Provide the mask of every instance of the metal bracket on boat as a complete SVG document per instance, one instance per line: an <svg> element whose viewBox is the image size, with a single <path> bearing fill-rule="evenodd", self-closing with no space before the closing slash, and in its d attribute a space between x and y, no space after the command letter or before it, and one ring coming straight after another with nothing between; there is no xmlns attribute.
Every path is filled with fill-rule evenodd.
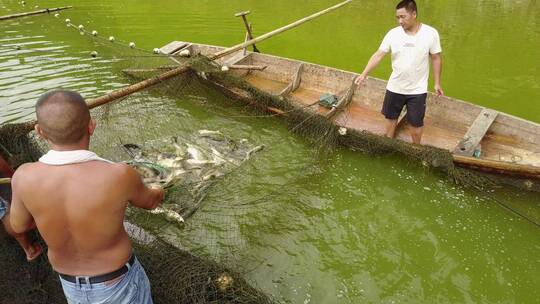
<svg viewBox="0 0 540 304"><path fill-rule="evenodd" d="M484 108L477 117L473 123L472 123L467 132L459 143L453 151L453 153L461 155L469 156L473 156L476 149L492 124L496 118L498 114L498 112L494 110Z"/></svg>
<svg viewBox="0 0 540 304"><path fill-rule="evenodd" d="M293 92L300 86L301 80L301 72L302 74L304 64L302 63L301 62L296 71L293 79L291 83L277 95L280 96L284 96L289 94Z"/></svg>

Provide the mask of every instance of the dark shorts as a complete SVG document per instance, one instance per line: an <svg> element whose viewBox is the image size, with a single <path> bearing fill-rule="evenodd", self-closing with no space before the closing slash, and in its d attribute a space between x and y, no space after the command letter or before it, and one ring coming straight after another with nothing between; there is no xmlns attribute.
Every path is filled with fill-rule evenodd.
<svg viewBox="0 0 540 304"><path fill-rule="evenodd" d="M381 112L387 119L395 120L398 119L405 105L407 108L407 122L414 127L422 127L424 124L424 118L425 114L427 93L415 95L405 95L392 92L387 89L385 96L383 106Z"/></svg>

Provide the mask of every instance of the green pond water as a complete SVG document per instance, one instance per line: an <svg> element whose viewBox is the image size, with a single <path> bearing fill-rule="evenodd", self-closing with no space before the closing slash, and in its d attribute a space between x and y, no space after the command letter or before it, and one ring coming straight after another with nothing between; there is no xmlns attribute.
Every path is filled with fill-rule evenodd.
<svg viewBox="0 0 540 304"><path fill-rule="evenodd" d="M220 226L210 221L181 230L170 229L164 232L185 248L205 247L207 252L231 252L247 279L266 293L290 303L540 303L540 230L537 226L502 207L501 203L540 223L540 200L537 194L503 188L488 195L456 186L443 175L429 171L398 156L369 156L341 149L323 160L314 162L313 151L301 138L291 134L279 119L243 118L246 114L217 94L211 92L202 97L177 98L144 93L116 104L111 111L118 125L102 124L93 147L104 152L113 139L136 140L133 133L158 132L162 135L191 134L200 129L222 130L227 135L267 146L254 160L218 184L208 199L223 202L201 210L192 220L216 217L223 219ZM0 1L0 16L40 7L75 6L71 10L62 12L59 19L47 15L0 22L0 123L27 121L34 118L33 107L38 96L48 90L61 87L79 91L86 97L98 96L127 83L117 67L118 59L108 55L116 51L64 26L65 17L89 30L96 29L104 38L112 35L123 41L135 41L138 47L150 50L176 40L228 46L239 43L244 37L243 25L233 13L250 9L255 35L262 34L336 3L331 1L252 1L71 1L27 1L24 7L17 1ZM444 58L442 86L448 95L540 123L540 4L535 1L475 1L419 1L420 20L439 29ZM258 45L262 52L359 72L378 47L386 31L395 26L394 1L368 0L354 2L348 6ZM391 74L388 57L371 75L385 79ZM237 204L233 209L226 202L249 202L261 197L267 198L256 203ZM156 130L151 126L168 122L168 129ZM98 49L100 56L94 60L88 55Z"/></svg>

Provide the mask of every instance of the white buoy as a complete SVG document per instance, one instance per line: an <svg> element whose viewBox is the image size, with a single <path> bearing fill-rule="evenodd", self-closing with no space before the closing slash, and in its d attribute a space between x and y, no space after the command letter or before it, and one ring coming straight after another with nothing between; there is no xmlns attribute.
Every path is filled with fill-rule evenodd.
<svg viewBox="0 0 540 304"><path fill-rule="evenodd" d="M27 3L25 1L21 1L21 3L23 6Z"/></svg>
<svg viewBox="0 0 540 304"><path fill-rule="evenodd" d="M107 39L111 42L114 42L115 40L116 39L112 36L111 36Z"/></svg>
<svg viewBox="0 0 540 304"><path fill-rule="evenodd" d="M92 57L95 58L96 58L98 54L97 51L92 51L91 54Z"/></svg>
<svg viewBox="0 0 540 304"><path fill-rule="evenodd" d="M347 128L344 127L340 127L338 131L338 133L342 136L346 135L347 133Z"/></svg>
<svg viewBox="0 0 540 304"><path fill-rule="evenodd" d="M69 24L71 21L68 17L66 20L65 18L65 22Z"/></svg>
<svg viewBox="0 0 540 304"><path fill-rule="evenodd" d="M134 42L130 42L129 45L129 47L133 49L134 47L135 49L135 45L136 46Z"/></svg>
<svg viewBox="0 0 540 304"><path fill-rule="evenodd" d="M188 50L182 50L179 54L180 56L185 57L189 57L190 55L190 51Z"/></svg>
<svg viewBox="0 0 540 304"><path fill-rule="evenodd" d="M93 30L92 33L93 36L97 36L98 34L99 33L95 30Z"/></svg>
<svg viewBox="0 0 540 304"><path fill-rule="evenodd" d="M36 9L40 7L37 5L34 6L35 10Z"/></svg>
<svg viewBox="0 0 540 304"><path fill-rule="evenodd" d="M229 67L227 66L222 66L221 71L225 72L229 71Z"/></svg>
<svg viewBox="0 0 540 304"><path fill-rule="evenodd" d="M154 54L159 54L160 53L160 49L158 48L154 48L153 50Z"/></svg>
<svg viewBox="0 0 540 304"><path fill-rule="evenodd" d="M21 50L21 46L19 45L17 45L16 48L16 50Z"/></svg>
<svg viewBox="0 0 540 304"><path fill-rule="evenodd" d="M57 13L55 14L54 15L55 18L59 18L59 14Z"/></svg>
<svg viewBox="0 0 540 304"><path fill-rule="evenodd" d="M78 26L78 28L80 31L84 30L84 26L82 24Z"/></svg>

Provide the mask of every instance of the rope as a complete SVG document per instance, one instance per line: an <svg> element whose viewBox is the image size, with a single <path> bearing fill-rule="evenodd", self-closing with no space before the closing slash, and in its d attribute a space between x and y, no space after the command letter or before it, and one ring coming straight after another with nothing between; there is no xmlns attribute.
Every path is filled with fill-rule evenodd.
<svg viewBox="0 0 540 304"><path fill-rule="evenodd" d="M480 192L484 193L493 200L502 208L512 213L539 228L540 228L540 224L535 221L532 219L509 206L503 201L495 196L493 194L486 191L475 185L473 185L474 188Z"/></svg>

